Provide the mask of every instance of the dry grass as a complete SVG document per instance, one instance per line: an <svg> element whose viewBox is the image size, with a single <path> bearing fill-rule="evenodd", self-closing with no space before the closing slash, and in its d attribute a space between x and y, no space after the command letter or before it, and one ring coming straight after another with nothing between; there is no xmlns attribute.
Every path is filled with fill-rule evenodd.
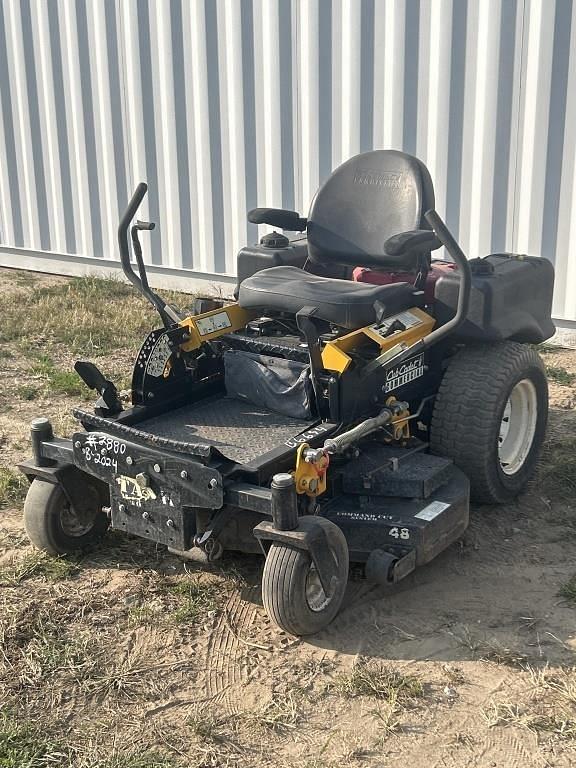
<svg viewBox="0 0 576 768"><path fill-rule="evenodd" d="M349 697L364 696L372 697L402 706L409 706L424 695L424 689L421 681L413 675L404 673L390 666L379 662L360 660L353 668L349 674L340 676L336 681L335 690L342 695Z"/></svg>
<svg viewBox="0 0 576 768"><path fill-rule="evenodd" d="M258 708L238 716L241 721L251 727L256 726L272 731L281 732L293 731L297 726L301 716L302 695L300 689L289 689L285 692L275 694L270 700Z"/></svg>
<svg viewBox="0 0 576 768"><path fill-rule="evenodd" d="M34 592L25 588L24 584L4 588L0 595L0 695L4 716L0 723L0 767L10 767L66 765L106 768L143 768L194 765L173 756L169 759L155 751L159 734L150 733L150 747L135 748L131 721L138 722L144 705L164 699L176 675L181 674L192 680L194 669L194 658L171 659L169 641L164 642L165 653L161 659L151 655L146 646L124 646L123 640L129 637L127 613L118 601L78 590L72 592L59 583L44 582L36 575ZM127 729L127 739L118 738L113 750L101 731L84 733L83 729L94 724L85 713L98 711L98 729L112 727L112 738ZM26 713L37 712L38 731L26 725ZM74 738L70 737L69 716L77 711L71 721L74 725Z"/></svg>
<svg viewBox="0 0 576 768"><path fill-rule="evenodd" d="M0 585L12 586L28 579L40 577L47 581L57 581L67 579L78 573L78 564L72 560L62 557L53 557L41 551L33 551L20 558L16 558L7 566L0 570Z"/></svg>
<svg viewBox="0 0 576 768"><path fill-rule="evenodd" d="M87 388L72 368L77 358L98 358L98 364L122 391L129 388L133 364L139 348L150 331L160 325L160 319L150 305L130 286L117 280L91 277L75 278L46 285L34 280L20 280L16 273L9 276L11 290L0 292L0 354L5 361L7 374L0 389L0 401L5 412L27 404L28 419L32 417L34 404L41 409L49 404L49 415L56 429L64 426L66 433L73 428L68 415L73 403L94 400L94 393ZM172 292L164 292L165 299L183 308L190 306L193 297Z"/></svg>
<svg viewBox="0 0 576 768"><path fill-rule="evenodd" d="M131 747L114 747L110 750L104 749L94 739L89 737L72 743L66 738L53 736L35 724L20 718L8 712L2 712L0 716L0 767L5 768L54 768L54 766L68 766L76 768L173 768L183 765L157 751Z"/></svg>
<svg viewBox="0 0 576 768"><path fill-rule="evenodd" d="M490 638L480 637L471 632L469 626L465 626L456 631L449 632L457 641L462 646L468 649L477 660L486 661L522 669L529 665L530 657L517 647L505 644L494 638Z"/></svg>
<svg viewBox="0 0 576 768"><path fill-rule="evenodd" d="M379 750L391 735L402 730L401 718L407 709L413 708L424 695L424 687L420 679L414 675L405 673L389 665L371 660L360 659L349 674L337 676L334 691L347 698L364 697L376 699L378 704L370 713L376 724L378 735L376 741L376 746Z"/></svg>
<svg viewBox="0 0 576 768"><path fill-rule="evenodd" d="M570 580L563 585L558 592L558 595L567 601L571 603L576 604L576 574Z"/></svg>
<svg viewBox="0 0 576 768"><path fill-rule="evenodd" d="M566 739L576 739L576 720L570 717L563 717L556 713L544 714L517 704L509 703L492 703L484 711L484 717L489 727L495 726L524 728L535 733L545 732L550 735Z"/></svg>
<svg viewBox="0 0 576 768"><path fill-rule="evenodd" d="M151 312L144 300L136 297L135 292L128 286L118 281L83 276L67 282L43 287L26 286L21 290L27 301L15 301L13 293L0 297L0 310L3 320L0 336L0 343L13 343L25 352L30 352L29 342L34 339L42 339L42 345L33 345L32 351L62 343L73 353L96 355L106 354L120 346L130 344L139 332L143 333L149 328Z"/></svg>
<svg viewBox="0 0 576 768"><path fill-rule="evenodd" d="M8 467L0 465L0 509L8 506L17 505L23 502L28 488L28 483L24 476Z"/></svg>
<svg viewBox="0 0 576 768"><path fill-rule="evenodd" d="M378 745L403 731L403 720L413 716L416 739L429 709L418 705L424 694L423 683L402 664L362 661L330 687L324 682L336 675L335 663L324 659L304 662L306 643L275 647L275 636L261 635L267 624L238 622L238 636L260 641L257 647L241 644L240 652L234 651L233 636L210 658L210 632L228 594L246 582L232 563L215 576L194 571L180 576L182 565L149 542L132 540L112 533L103 545L77 563L20 551L3 571L0 601L0 768L52 768L57 765L79 768L182 768L256 766L278 763L318 768L378 762L389 749ZM122 389L142 338L160 322L152 309L126 285L89 278L43 287L41 281L22 273L10 298L0 297L0 308L6 320L0 329L0 355L4 369L14 371L0 396L5 410L18 398L22 410L5 431L14 460L26 452L26 424L33 412L45 408L58 432L75 428L65 411L88 392L72 371L74 357L98 357L98 364ZM574 719L574 676L567 672L549 672L543 682L518 669L513 675L529 677L526 695L517 701L496 700L487 715L502 728L511 716L524 717L528 727L546 737L569 740ZM226 687L215 701L205 699L192 709L175 707L151 716L147 713L168 703L206 695L206 674L230 664L241 665L248 695L253 680L267 692L248 713L228 714ZM361 741L337 730L333 718L344 712L361 713L376 739L370 756ZM565 434L550 446L556 497L565 472L576 483L576 464L569 466L573 447ZM471 639L477 657L525 669L525 658L512 648ZM22 500L27 482L12 470L0 471L0 504L17 505ZM17 550L25 544L21 533L7 528L0 535L0 547ZM462 683L460 670L444 669L447 682ZM294 753L286 745L300 739L305 756ZM410 738L408 727L393 747ZM517 712L505 709L506 704L522 708ZM571 493L569 482L561 492Z"/></svg>
<svg viewBox="0 0 576 768"><path fill-rule="evenodd" d="M14 293L0 294L0 314L3 320L0 330L0 344L14 344L27 355L57 345L64 345L71 353L92 356L105 355L121 347L130 347L141 342L151 327L159 325L159 320L150 306L131 286L116 279L105 279L87 276L51 285L37 287L34 282L22 284ZM166 299L182 306L190 305L192 299L189 295L172 292L163 292ZM14 300L20 294L24 301Z"/></svg>
<svg viewBox="0 0 576 768"><path fill-rule="evenodd" d="M539 486L547 493L558 500L572 501L576 492L576 438L563 434L551 437L544 445L538 476Z"/></svg>
<svg viewBox="0 0 576 768"><path fill-rule="evenodd" d="M529 669L529 684L513 700L493 700L483 711L484 718L489 727L507 727L512 726L524 729L553 738L565 740L576 740L576 667L555 670L547 668L537 670Z"/></svg>

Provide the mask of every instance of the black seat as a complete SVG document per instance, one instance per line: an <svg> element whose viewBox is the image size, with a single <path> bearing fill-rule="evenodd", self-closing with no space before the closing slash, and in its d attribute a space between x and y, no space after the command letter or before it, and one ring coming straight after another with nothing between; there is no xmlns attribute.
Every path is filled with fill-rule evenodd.
<svg viewBox="0 0 576 768"><path fill-rule="evenodd" d="M430 256L430 251L440 246L423 216L434 205L434 192L430 175L425 165L415 157L395 150L377 150L355 156L336 169L320 189L312 203L308 219L302 219L295 212L272 209L254 209L248 218L256 223L270 223L307 229L308 256L312 263L325 270L333 265L366 266L390 270L420 270ZM239 304L246 309L275 310L295 313L305 307L316 307L315 316L346 328L358 328L376 322L375 301L381 302L385 314L390 315L414 305L414 287L406 283L376 286L344 280L320 277L295 267L274 267L260 271L240 283Z"/></svg>
<svg viewBox="0 0 576 768"><path fill-rule="evenodd" d="M400 283L385 285L373 285L346 280L322 277L308 273L298 267L280 266L263 270L244 280L240 286L239 297L240 306L246 309L273 310L295 314L305 307L315 307L314 316L343 328L355 329L377 322L377 307L385 316L394 314L416 304L413 286L407 283Z"/></svg>

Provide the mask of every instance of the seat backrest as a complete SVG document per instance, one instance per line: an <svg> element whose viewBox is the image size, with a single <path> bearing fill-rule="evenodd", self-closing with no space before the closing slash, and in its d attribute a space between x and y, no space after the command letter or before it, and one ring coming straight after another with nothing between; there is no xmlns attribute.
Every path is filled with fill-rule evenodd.
<svg viewBox="0 0 576 768"><path fill-rule="evenodd" d="M314 262L326 265L337 263L352 266L390 267L394 260L384 253L384 242L393 235L416 229L430 229L422 215L429 209L434 207L434 192L431 177L425 165L415 157L396 150L374 150L353 157L336 169L319 190L311 205L307 226L309 255Z"/></svg>

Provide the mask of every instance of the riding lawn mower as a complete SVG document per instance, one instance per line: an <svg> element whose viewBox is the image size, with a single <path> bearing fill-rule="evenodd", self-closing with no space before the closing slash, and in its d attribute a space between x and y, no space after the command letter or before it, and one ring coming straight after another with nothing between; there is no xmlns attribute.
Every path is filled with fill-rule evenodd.
<svg viewBox="0 0 576 768"><path fill-rule="evenodd" d="M371 583L392 586L461 537L469 522L469 504L506 504L524 489L534 469L546 427L548 403L545 370L534 346L554 334L551 311L554 270L547 259L503 252L469 261L436 211L431 177L421 161L400 151L377 150L355 156L336 169L315 195L307 218L287 209L257 208L248 213L249 221L302 235L289 238L275 230L239 252L236 300L198 298L190 315L165 302L148 284L139 236L155 224L133 220L148 188L140 183L118 228L120 253L124 274L158 311L163 326L147 335L134 364L130 407L124 407L114 384L90 362L77 361L76 372L99 396L93 410L74 410L79 427L71 439L58 438L46 418L35 419L31 428L33 458L20 466L31 482L23 512L30 541L51 554L65 554L88 547L112 528L168 546L169 551L207 563L217 561L226 550L263 554L262 599L267 613L281 628L297 636L318 632L334 619L343 601L351 561ZM448 258L436 261L431 255L443 245Z"/></svg>

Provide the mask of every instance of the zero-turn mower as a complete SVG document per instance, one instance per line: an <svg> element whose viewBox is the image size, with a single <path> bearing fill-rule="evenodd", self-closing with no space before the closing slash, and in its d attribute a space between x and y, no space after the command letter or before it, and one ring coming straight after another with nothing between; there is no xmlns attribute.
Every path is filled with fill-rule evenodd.
<svg viewBox="0 0 576 768"><path fill-rule="evenodd" d="M374 151L355 156L334 171L315 196L307 219L289 210L258 208L248 214L250 222L306 234L291 240L277 232L265 235L259 245L239 251L237 301L198 299L192 315L181 313L149 288L138 233L155 225L133 220L148 188L140 183L119 226L120 257L125 275L158 310L163 326L148 335L134 363L131 406L124 409L115 386L92 363L79 361L74 367L86 384L100 394L93 411L73 411L81 427L70 440L55 437L48 419L38 418L31 425L33 458L20 466L31 482L23 512L30 541L50 554L69 553L99 540L109 527L168 546L171 551L207 562L218 560L225 550L265 554L261 593L266 611L280 627L298 636L318 632L336 616L345 594L350 561L362 564L367 580L392 585L437 555L462 535L468 524L469 502L506 504L524 489L537 461L547 422L547 384L543 365L533 345L551 337L552 265L545 259L503 252L468 261L434 207L434 189L427 169L418 159L397 151ZM431 253L444 245L450 261L431 260ZM137 272L132 267L129 248L131 238Z"/></svg>

